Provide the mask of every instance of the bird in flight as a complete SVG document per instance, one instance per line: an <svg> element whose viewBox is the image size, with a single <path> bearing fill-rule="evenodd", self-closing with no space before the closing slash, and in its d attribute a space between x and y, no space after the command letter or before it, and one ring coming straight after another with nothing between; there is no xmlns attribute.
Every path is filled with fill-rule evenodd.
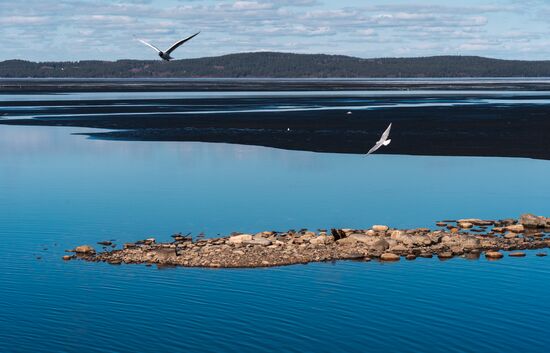
<svg viewBox="0 0 550 353"><path fill-rule="evenodd" d="M391 140L392 139L388 139L388 138L392 124L390 123L389 125L383 133L381 137L372 148L368 151L366 155L368 155L374 152L380 148L382 146L386 146L390 144Z"/></svg>
<svg viewBox="0 0 550 353"><path fill-rule="evenodd" d="M178 41L166 50L164 51L161 50L155 46L141 39L138 39L139 41L155 50L158 53L159 57L166 61L169 61L173 59L170 55L173 51L183 44L199 34L201 32L197 32L197 33L190 36L184 39Z"/></svg>

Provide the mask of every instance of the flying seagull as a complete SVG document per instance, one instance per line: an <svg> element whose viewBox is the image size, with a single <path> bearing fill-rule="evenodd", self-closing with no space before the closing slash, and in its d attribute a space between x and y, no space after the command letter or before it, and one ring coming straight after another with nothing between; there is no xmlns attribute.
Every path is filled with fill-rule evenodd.
<svg viewBox="0 0 550 353"><path fill-rule="evenodd" d="M390 144L391 140L392 139L388 139L388 138L392 124L390 123L389 125L383 133L379 141L377 141L375 145L368 151L366 155L368 155L374 152L380 148L382 146L386 146Z"/></svg>
<svg viewBox="0 0 550 353"><path fill-rule="evenodd" d="M166 61L169 61L173 59L170 55L173 51L183 44L199 34L201 32L197 32L197 33L179 41L175 43L170 47L167 50L163 51L158 48L155 46L141 39L138 39L139 41L153 49L158 52L159 57Z"/></svg>

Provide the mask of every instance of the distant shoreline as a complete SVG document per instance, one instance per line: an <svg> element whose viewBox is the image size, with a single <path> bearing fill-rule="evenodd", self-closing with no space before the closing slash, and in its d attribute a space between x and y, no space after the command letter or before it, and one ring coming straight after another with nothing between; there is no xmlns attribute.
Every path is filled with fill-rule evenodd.
<svg viewBox="0 0 550 353"><path fill-rule="evenodd" d="M130 78L165 77L204 77L249 78L265 77L280 78L288 77L307 78L323 77L332 78L344 77L351 78L369 77L374 78L427 77L446 77L450 78L471 77L550 77L550 61L505 60L474 56L443 56L387 58L363 58L340 55L310 54L301 54L277 52L246 52L219 56L177 60L167 63L160 60L119 60L115 61L85 60L70 62L33 62L22 60L8 60L0 62L0 77L126 77Z"/></svg>

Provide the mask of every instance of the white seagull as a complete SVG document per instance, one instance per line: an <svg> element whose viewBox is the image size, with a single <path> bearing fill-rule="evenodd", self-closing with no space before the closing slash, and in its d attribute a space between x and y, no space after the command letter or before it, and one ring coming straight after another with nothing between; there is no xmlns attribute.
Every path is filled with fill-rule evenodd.
<svg viewBox="0 0 550 353"><path fill-rule="evenodd" d="M163 51L158 48L155 46L141 39L138 39L139 41L153 49L158 52L159 57L166 61L169 61L173 59L170 55L173 51L183 44L199 34L201 32L197 32L197 33L179 41L175 43L170 47L167 50Z"/></svg>
<svg viewBox="0 0 550 353"><path fill-rule="evenodd" d="M390 123L386 130L383 133L379 141L377 141L375 145L368 151L366 155L368 155L374 152L380 148L382 146L386 146L390 144L391 140L392 139L388 139L388 138L392 124Z"/></svg>

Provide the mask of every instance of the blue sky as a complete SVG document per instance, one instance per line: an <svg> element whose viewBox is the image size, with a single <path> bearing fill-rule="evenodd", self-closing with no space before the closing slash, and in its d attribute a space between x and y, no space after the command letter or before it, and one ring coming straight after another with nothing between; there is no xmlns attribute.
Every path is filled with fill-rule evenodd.
<svg viewBox="0 0 550 353"><path fill-rule="evenodd" d="M512 59L550 59L550 0L506 0L492 1L482 0L440 1L368 0L239 0L204 1L194 0L22 0L14 1L0 0L0 37L3 45L0 60L17 58L36 61L97 59L101 60L134 59L155 59L155 53L135 40L133 36L149 40L161 48L167 47L177 39L202 30L200 35L173 53L176 58L189 58L249 51L272 51L338 54L366 57L399 57L441 55L476 55Z"/></svg>

